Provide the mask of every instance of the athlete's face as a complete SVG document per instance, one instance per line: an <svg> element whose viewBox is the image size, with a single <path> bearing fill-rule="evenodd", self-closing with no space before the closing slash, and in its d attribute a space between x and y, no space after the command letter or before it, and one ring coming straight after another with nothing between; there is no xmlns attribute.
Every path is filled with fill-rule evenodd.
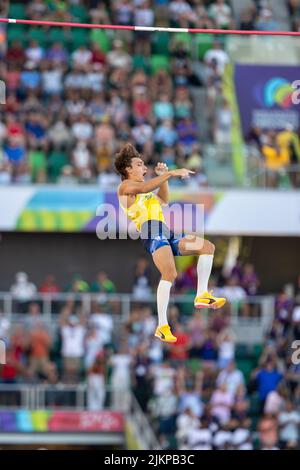
<svg viewBox="0 0 300 470"><path fill-rule="evenodd" d="M140 158L133 158L131 161L131 167L127 167L128 176L132 179L136 180L137 181L144 181L144 176L145 176L147 172L147 168L142 159Z"/></svg>

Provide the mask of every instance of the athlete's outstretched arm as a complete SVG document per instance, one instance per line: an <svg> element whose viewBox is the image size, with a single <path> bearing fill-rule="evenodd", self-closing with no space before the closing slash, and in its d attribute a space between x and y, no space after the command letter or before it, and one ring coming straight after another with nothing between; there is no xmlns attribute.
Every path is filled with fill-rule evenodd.
<svg viewBox="0 0 300 470"><path fill-rule="evenodd" d="M190 170L184 169L178 169L169 171L146 182L140 182L134 181L129 179L122 182L119 189L119 194L124 195L137 194L150 192L158 188L172 177L180 177L185 178L194 172Z"/></svg>

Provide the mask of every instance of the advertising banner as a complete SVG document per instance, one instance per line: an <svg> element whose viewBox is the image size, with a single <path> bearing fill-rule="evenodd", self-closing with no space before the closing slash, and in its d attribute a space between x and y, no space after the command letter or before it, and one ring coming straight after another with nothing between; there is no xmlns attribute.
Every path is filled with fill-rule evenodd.
<svg viewBox="0 0 300 470"><path fill-rule="evenodd" d="M77 432L81 431L90 432L115 432L119 433L124 431L124 418L122 413L110 411L101 411L95 412L83 411L79 412L75 411L54 411L38 410L36 411L22 410L16 411L0 411L0 432Z"/></svg>
<svg viewBox="0 0 300 470"><path fill-rule="evenodd" d="M300 96L296 89L292 85L295 81L300 80L300 66L262 65L236 64L234 72L234 81L237 101L239 109L242 130L244 137L248 137L251 128L256 127L263 129L284 129L287 125L291 125L295 129L299 128L300 120L300 104L295 104L297 100L293 100L293 92L295 97Z"/></svg>

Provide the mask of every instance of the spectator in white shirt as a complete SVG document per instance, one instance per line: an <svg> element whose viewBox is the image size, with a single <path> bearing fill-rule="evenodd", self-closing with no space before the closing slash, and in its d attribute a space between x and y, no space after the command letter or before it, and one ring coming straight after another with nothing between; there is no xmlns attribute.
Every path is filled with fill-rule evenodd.
<svg viewBox="0 0 300 470"><path fill-rule="evenodd" d="M103 354L99 353L96 358L94 362L88 372L87 384L88 388L87 393L87 405L89 410L93 411L102 410L104 406L106 392L105 385L105 374L104 359Z"/></svg>
<svg viewBox="0 0 300 470"><path fill-rule="evenodd" d="M10 290L14 298L18 302L17 308L18 312L26 313L27 308L29 303L37 291L37 287L32 283L28 281L28 277L27 273L23 272L18 272L15 277L16 281L12 286Z"/></svg>
<svg viewBox="0 0 300 470"><path fill-rule="evenodd" d="M174 22L178 22L181 17L182 19L182 17L186 19L190 18L193 14L193 11L190 5L187 1L183 0L174 0L170 2L169 8L170 12L172 21Z"/></svg>
<svg viewBox="0 0 300 470"><path fill-rule="evenodd" d="M70 383L74 383L78 382L85 350L84 349L84 341L86 333L86 329L84 325L79 322L78 318L74 316L70 316L67 320L61 327L62 351L61 350L63 361L63 376L64 382Z"/></svg>
<svg viewBox="0 0 300 470"><path fill-rule="evenodd" d="M93 325L96 329L98 337L101 342L103 346L108 344L112 342L113 321L112 316L106 312L102 304L98 304L93 306L93 312L91 316L89 321L91 325Z"/></svg>
<svg viewBox="0 0 300 470"><path fill-rule="evenodd" d="M227 298L228 302L232 303L236 303L238 304L242 301L247 298L247 296L246 292L243 287L242 288L239 284L238 278L234 276L233 276L227 280L226 284L222 289L222 294Z"/></svg>
<svg viewBox="0 0 300 470"><path fill-rule="evenodd" d="M191 429L187 436L187 446L189 450L212 450L213 444L213 434L210 428L209 429L209 424L206 420L202 418L201 422L199 423L198 428Z"/></svg>
<svg viewBox="0 0 300 470"><path fill-rule="evenodd" d="M107 60L109 65L114 68L118 68L131 69L132 59L128 53L124 50L123 49L123 43L119 39L115 39L113 43L113 48L107 55Z"/></svg>
<svg viewBox="0 0 300 470"><path fill-rule="evenodd" d="M45 93L49 95L60 94L63 88L63 84L62 80L63 74L61 68L49 62L49 64L42 67L42 87Z"/></svg>
<svg viewBox="0 0 300 470"><path fill-rule="evenodd" d="M212 49L210 49L205 53L204 58L205 63L210 64L211 64L214 59L216 61L218 73L221 75L223 75L225 67L229 62L229 57L227 53L222 49L222 45L219 41L215 41Z"/></svg>
<svg viewBox="0 0 300 470"><path fill-rule="evenodd" d="M231 392L227 390L227 386L226 383L221 383L218 387L213 393L210 401L211 407L211 415L216 418L217 418L220 423L223 424L228 422L231 416L231 412L234 402L234 398Z"/></svg>
<svg viewBox="0 0 300 470"><path fill-rule="evenodd" d="M232 443L233 449L238 450L253 450L253 446L251 437L250 428L249 430L250 424L251 424L249 419L244 419L233 432L232 435Z"/></svg>
<svg viewBox="0 0 300 470"><path fill-rule="evenodd" d="M76 139L81 141L88 142L90 141L93 135L93 127L86 116L82 113L74 123L72 127L72 133L75 138Z"/></svg>
<svg viewBox="0 0 300 470"><path fill-rule="evenodd" d="M72 63L80 67L83 67L91 62L92 58L92 52L86 46L82 45L72 53Z"/></svg>
<svg viewBox="0 0 300 470"><path fill-rule="evenodd" d="M43 48L39 45L37 41L33 40L31 41L30 41L29 45L25 50L26 59L29 61L33 62L36 66L40 63L44 56L44 52Z"/></svg>
<svg viewBox="0 0 300 470"><path fill-rule="evenodd" d="M223 384L227 387L228 392L230 392L234 397L236 393L239 386L244 384L245 383L243 374L240 370L236 368L236 365L234 361L231 361L224 370L222 370L219 374L217 378L217 385L219 386Z"/></svg>
<svg viewBox="0 0 300 470"><path fill-rule="evenodd" d="M209 14L214 21L215 21L218 28L228 28L232 19L231 8L226 4L224 0L217 0L210 6L209 10Z"/></svg>
<svg viewBox="0 0 300 470"><path fill-rule="evenodd" d="M131 379L130 367L132 360L127 346L124 342L123 344L121 344L117 353L112 355L110 359L110 363L112 366L111 382L112 396L112 409L120 411L127 411L129 403L129 394Z"/></svg>
<svg viewBox="0 0 300 470"><path fill-rule="evenodd" d="M227 100L223 99L221 106L217 108L215 115L214 130L214 138L217 145L227 145L231 144L231 140L232 118L232 111Z"/></svg>
<svg viewBox="0 0 300 470"><path fill-rule="evenodd" d="M300 412L295 408L290 400L287 400L285 404L284 410L280 412L278 417L279 429L279 438L281 443L284 448L288 447L290 443L294 442L298 442L299 436Z"/></svg>
<svg viewBox="0 0 300 470"><path fill-rule="evenodd" d="M224 328L226 329L221 330L217 337L218 351L218 367L221 369L225 368L229 364L234 360L235 354L235 348L236 336L232 330L228 328Z"/></svg>
<svg viewBox="0 0 300 470"><path fill-rule="evenodd" d="M186 445L188 434L193 430L198 428L199 422L198 417L194 414L190 408L186 408L181 414L179 414L176 420L176 424L177 428L176 435L179 450L186 450Z"/></svg>
<svg viewBox="0 0 300 470"><path fill-rule="evenodd" d="M215 449L218 450L227 450L231 448L232 442L232 434L229 427L225 424L220 428L218 429L214 435L213 440L213 444Z"/></svg>

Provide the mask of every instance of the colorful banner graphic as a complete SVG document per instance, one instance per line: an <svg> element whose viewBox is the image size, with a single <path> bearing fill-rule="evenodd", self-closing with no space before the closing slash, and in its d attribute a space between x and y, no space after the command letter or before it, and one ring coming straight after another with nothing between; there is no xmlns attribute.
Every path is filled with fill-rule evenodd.
<svg viewBox="0 0 300 470"><path fill-rule="evenodd" d="M0 432L76 432L80 431L87 432L124 432L124 417L122 413L109 411L90 412L86 411L79 412L75 411L51 411L41 410L35 411L19 410L17 411L0 411Z"/></svg>
<svg viewBox="0 0 300 470"><path fill-rule="evenodd" d="M300 68L296 66L286 66L276 65L272 66L260 65L236 64L234 72L234 80L242 127L244 137L248 137L251 128L256 127L264 129L284 129L287 125L291 125L295 129L299 128L300 120L300 104L293 104L292 97L295 90L292 86L293 82L300 79Z"/></svg>
<svg viewBox="0 0 300 470"><path fill-rule="evenodd" d="M300 196L299 191L289 190L282 191L274 190L231 190L220 192L208 190L197 191L173 190L170 194L170 202L169 207L164 208L166 220L170 227L177 230L172 223L172 218L177 211L183 214L182 208L184 204L189 204L192 209L184 213L187 217L187 226L193 226L195 213L204 211L200 219L204 221L204 233L208 235L249 235L300 236ZM6 231L79 232L91 232L96 235L97 226L106 218L122 233L127 231L126 217L119 207L118 200L115 192L102 192L97 188L59 188L35 187L26 188L0 188L0 230Z"/></svg>

